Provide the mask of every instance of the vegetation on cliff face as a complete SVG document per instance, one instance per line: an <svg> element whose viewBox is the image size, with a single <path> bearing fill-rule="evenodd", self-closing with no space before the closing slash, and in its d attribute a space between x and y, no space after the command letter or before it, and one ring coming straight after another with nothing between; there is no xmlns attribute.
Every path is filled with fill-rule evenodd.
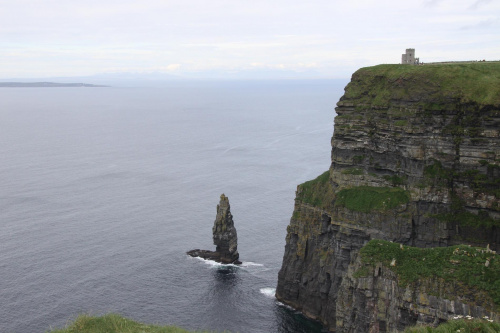
<svg viewBox="0 0 500 333"><path fill-rule="evenodd" d="M461 182L469 184L472 189L477 192L481 192L493 195L497 198L500 198L500 165L491 163L484 160L478 161L477 169L457 170L453 168L447 168L442 165L440 161L436 160L432 160L432 164L427 165L424 170L425 184L438 187L453 187L453 182Z"/></svg>
<svg viewBox="0 0 500 333"><path fill-rule="evenodd" d="M410 196L408 192L398 187L380 187L362 186L340 190L334 197L334 192L329 182L329 171L327 171L316 178L299 185L297 195L297 199L307 204L321 208L327 208L335 196L335 206L347 208L351 210L366 213L376 211L381 212L396 208L409 202Z"/></svg>
<svg viewBox="0 0 500 333"><path fill-rule="evenodd" d="M65 328L48 331L51 333L189 333L189 331L173 326L160 326L143 324L121 316L116 314L108 314L103 316L97 317L85 315L81 315L77 318Z"/></svg>
<svg viewBox="0 0 500 333"><path fill-rule="evenodd" d="M489 215L486 211L480 211L476 214L470 212L465 209L465 203L453 192L451 192L451 196L452 202L448 213L433 214L435 215L431 215L442 221L448 222L452 222L456 221L462 226L472 227L475 229L489 227L496 227L500 226L500 220L492 218Z"/></svg>
<svg viewBox="0 0 500 333"><path fill-rule="evenodd" d="M478 319L470 319L466 318L464 319L456 320L452 320L448 322L442 324L435 328L428 326L422 326L412 327L405 330L404 333L496 333L500 332L500 324L493 322L488 318Z"/></svg>
<svg viewBox="0 0 500 333"><path fill-rule="evenodd" d="M482 167L488 170L484 173L477 169L469 169L462 171L458 171L452 168L444 168L440 161L434 160L433 163L425 167L424 172L424 185L443 188L449 190L451 201L449 212L432 215L442 221L449 222L457 221L460 225L477 228L497 226L500 226L500 220L490 217L487 211L482 210L475 214L466 210L466 205L463 199L454 191L455 183L459 182L467 184L477 193L483 193L494 196L496 198L500 198L500 178L497 171L498 165L483 163ZM499 206L491 207L494 210L499 210Z"/></svg>
<svg viewBox="0 0 500 333"><path fill-rule="evenodd" d="M297 199L305 203L318 207L324 208L330 204L330 200L327 198L332 198L333 195L333 191L329 183L329 170L314 179L306 182L298 186L297 195Z"/></svg>
<svg viewBox="0 0 500 333"><path fill-rule="evenodd" d="M344 189L337 193L335 205L355 211L367 213L375 211L384 211L398 207L409 202L410 197L407 191L400 188L384 187L359 186L354 188Z"/></svg>
<svg viewBox="0 0 500 333"><path fill-rule="evenodd" d="M461 245L449 247L427 248L420 248L405 246L395 243L374 239L367 243L360 252L362 262L373 267L380 263L394 271L398 276L401 285L418 283L426 279L439 279L447 283L451 283L456 290L461 290L469 289L486 301L492 300L500 310L500 256L487 249Z"/></svg>
<svg viewBox="0 0 500 333"><path fill-rule="evenodd" d="M397 65L384 65L362 68L354 73L351 81L346 88L345 100L356 99L358 103L363 102L373 105L386 106L393 100L411 100L417 102L425 96L426 102L425 106L431 109L441 109L458 99L463 102L474 102L480 105L500 105L500 96L497 90L491 88L500 86L500 62L477 62L479 63L433 64L419 66Z"/></svg>

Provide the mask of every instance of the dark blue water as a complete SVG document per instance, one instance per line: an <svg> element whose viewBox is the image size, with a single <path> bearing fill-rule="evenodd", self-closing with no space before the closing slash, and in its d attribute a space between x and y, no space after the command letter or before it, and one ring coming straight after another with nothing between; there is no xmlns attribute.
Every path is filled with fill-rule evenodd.
<svg viewBox="0 0 500 333"><path fill-rule="evenodd" d="M73 88L2 88L0 95L0 332L44 332L51 327L61 327L81 313L99 314L114 312L148 323L173 324L190 329L228 330L234 332L321 332L321 327L278 303L273 296L285 244L286 227L292 212L295 186L328 170L335 104L343 91L344 82L328 81L270 82L184 82L145 87ZM195 248L213 249L211 232L220 193L228 195L239 238L240 267L214 265L185 255L186 251Z"/></svg>

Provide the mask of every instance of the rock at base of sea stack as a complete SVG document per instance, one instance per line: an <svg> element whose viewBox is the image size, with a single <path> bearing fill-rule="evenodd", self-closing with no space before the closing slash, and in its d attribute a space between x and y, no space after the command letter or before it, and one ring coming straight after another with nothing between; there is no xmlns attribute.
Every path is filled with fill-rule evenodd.
<svg viewBox="0 0 500 333"><path fill-rule="evenodd" d="M217 213L213 228L213 237L214 245L216 245L216 251L202 250L199 249L188 251L187 254L194 257L199 257L212 260L226 264L242 264L239 260L239 254L237 250L237 233L235 229L228 198L223 193L220 198L220 202L217 206Z"/></svg>

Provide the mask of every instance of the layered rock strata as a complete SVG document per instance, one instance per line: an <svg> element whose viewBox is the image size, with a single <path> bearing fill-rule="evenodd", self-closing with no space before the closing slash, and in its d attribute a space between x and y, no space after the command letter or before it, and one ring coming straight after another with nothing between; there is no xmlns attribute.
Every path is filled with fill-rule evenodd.
<svg viewBox="0 0 500 333"><path fill-rule="evenodd" d="M298 186L293 214L287 232L282 268L279 273L276 296L279 300L300 310L309 317L320 320L329 328L338 332L394 332L416 323L439 323L456 315L475 314L498 314L498 304L490 299L482 303L466 286L457 290L457 295L439 292L440 279L424 286L407 285L390 265L379 263L380 270L373 267L366 278L353 274L361 264L359 252L373 238L421 248L439 247L466 244L500 250L500 63L487 68L476 64L464 65L400 66L390 65L365 68L354 73L344 95L337 104L330 170L317 178ZM500 260L494 254L492 262Z"/></svg>
<svg viewBox="0 0 500 333"><path fill-rule="evenodd" d="M234 226L233 217L230 211L230 206L228 198L223 193L220 198L220 202L217 206L217 213L212 230L213 232L213 241L216 246L216 251L203 250L197 249L187 252L188 255L195 257L200 257L206 259L214 260L221 263L228 264L242 264L239 260L239 254L237 250L237 233Z"/></svg>

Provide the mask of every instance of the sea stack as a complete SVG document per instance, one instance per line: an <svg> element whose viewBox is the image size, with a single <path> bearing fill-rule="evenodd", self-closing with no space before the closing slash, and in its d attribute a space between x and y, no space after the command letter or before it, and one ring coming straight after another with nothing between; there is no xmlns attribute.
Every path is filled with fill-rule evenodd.
<svg viewBox="0 0 500 333"><path fill-rule="evenodd" d="M237 233L234 224L232 215L230 211L230 206L228 197L223 194L220 197L220 202L217 206L217 213L212 230L213 232L213 241L216 246L216 251L202 250L197 249L187 252L188 255L195 257L199 257L212 260L226 264L242 264L239 260L239 255L237 249Z"/></svg>
<svg viewBox="0 0 500 333"><path fill-rule="evenodd" d="M233 262L238 260L239 256L237 249L237 233L234 224L232 215L230 211L230 206L228 198L223 193L220 198L220 202L217 206L217 213L213 228L213 241L216 246L216 252L221 253L221 261L226 262Z"/></svg>

